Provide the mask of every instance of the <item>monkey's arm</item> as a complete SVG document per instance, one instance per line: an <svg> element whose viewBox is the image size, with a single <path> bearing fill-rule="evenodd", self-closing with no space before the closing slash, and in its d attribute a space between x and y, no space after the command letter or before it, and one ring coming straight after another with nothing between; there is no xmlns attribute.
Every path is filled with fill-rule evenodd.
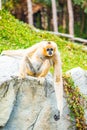
<svg viewBox="0 0 87 130"><path fill-rule="evenodd" d="M41 43L37 43L39 44L36 44L27 49L26 48L26 52L25 55L24 55L20 65L19 76L19 77L24 78L25 78L27 74L33 76L34 76L34 73L36 73L31 62L30 63L30 58L39 47L40 49L41 44L40 46Z"/></svg>
<svg viewBox="0 0 87 130"><path fill-rule="evenodd" d="M21 49L17 50L10 50L2 51L1 55L14 56L22 56L26 53L26 49Z"/></svg>
<svg viewBox="0 0 87 130"><path fill-rule="evenodd" d="M31 56L32 56L35 51L39 48L40 48L41 44L41 43L42 42L38 43L26 49L26 54L24 55Z"/></svg>
<svg viewBox="0 0 87 130"><path fill-rule="evenodd" d="M54 57L54 87L57 100L58 109L60 110L60 115L62 115L63 103L63 87L62 74L62 68L60 56L59 52L57 51Z"/></svg>
<svg viewBox="0 0 87 130"><path fill-rule="evenodd" d="M36 50L39 46L40 48L40 44L42 43L38 43L26 49L12 50L10 50L2 51L1 55L15 56L22 56L26 55L26 54L31 56Z"/></svg>

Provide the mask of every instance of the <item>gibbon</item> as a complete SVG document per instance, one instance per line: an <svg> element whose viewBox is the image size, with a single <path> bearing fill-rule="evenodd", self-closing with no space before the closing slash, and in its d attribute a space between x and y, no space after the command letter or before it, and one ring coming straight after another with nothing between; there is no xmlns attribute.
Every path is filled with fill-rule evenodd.
<svg viewBox="0 0 87 130"><path fill-rule="evenodd" d="M19 77L24 78L28 75L40 78L41 77L45 77L48 73L51 66L55 67L54 68L54 86L57 102L58 110L60 111L60 115L62 115L63 103L63 89L62 76L62 72L61 61L60 54L58 50L57 45L55 42L51 41L43 41L41 42L36 44L29 48L22 50L10 50L4 51L3 50L2 55L15 56L20 56L24 57L22 59L21 65L20 63Z"/></svg>

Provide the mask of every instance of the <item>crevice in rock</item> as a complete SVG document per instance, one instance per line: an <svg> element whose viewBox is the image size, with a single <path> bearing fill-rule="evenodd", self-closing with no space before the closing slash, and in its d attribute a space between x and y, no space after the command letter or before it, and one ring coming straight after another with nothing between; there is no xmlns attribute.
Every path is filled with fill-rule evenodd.
<svg viewBox="0 0 87 130"><path fill-rule="evenodd" d="M35 125L41 112L42 110L42 108L41 108L34 122L35 123L30 124L32 125L28 127L27 130L29 130L29 128L33 128L31 129L34 130Z"/></svg>
<svg viewBox="0 0 87 130"><path fill-rule="evenodd" d="M14 107L17 101L19 91L20 87L18 87L18 90L17 88L15 99L13 105L14 103L13 108L9 116L9 118L5 126L6 126L11 118L10 118L14 111ZM14 87L16 82L14 82L13 87Z"/></svg>
<svg viewBox="0 0 87 130"><path fill-rule="evenodd" d="M1 97L0 98L1 101L6 96L7 93L9 88L9 84L7 82L3 83L0 87L4 89L4 92L3 93L1 92L1 95L0 95ZM3 88L4 87L4 88Z"/></svg>

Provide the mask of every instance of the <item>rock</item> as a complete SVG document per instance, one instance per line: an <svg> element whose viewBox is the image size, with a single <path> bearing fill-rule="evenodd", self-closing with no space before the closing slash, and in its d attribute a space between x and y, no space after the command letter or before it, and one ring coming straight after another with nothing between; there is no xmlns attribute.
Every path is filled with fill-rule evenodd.
<svg viewBox="0 0 87 130"><path fill-rule="evenodd" d="M55 95L53 80L52 76L49 73L45 79L44 83L42 85L37 79L37 78L29 76L28 75L26 79L18 79L17 75L18 75L19 64L21 59L22 58L16 57L0 56L0 130L68 130L68 128L72 125L70 121L66 119L69 113L69 110L68 110L66 101L64 96L64 108L63 115L60 120L58 120L59 116L59 112L58 112L56 100ZM72 126L71 128L69 130L73 130Z"/></svg>
<svg viewBox="0 0 87 130"><path fill-rule="evenodd" d="M79 67L72 69L66 73L69 73L70 74L75 84L75 85L79 87L81 92L85 95L87 95L87 71L86 71Z"/></svg>

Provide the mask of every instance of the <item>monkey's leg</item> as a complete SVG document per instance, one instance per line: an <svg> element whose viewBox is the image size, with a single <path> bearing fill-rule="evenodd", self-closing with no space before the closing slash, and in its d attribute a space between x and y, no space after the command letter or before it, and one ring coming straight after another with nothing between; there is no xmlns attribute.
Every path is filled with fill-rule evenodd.
<svg viewBox="0 0 87 130"><path fill-rule="evenodd" d="M40 68L39 72L40 70L41 73L37 76L40 77L45 77L47 74L50 68L50 64L49 60L45 60Z"/></svg>
<svg viewBox="0 0 87 130"><path fill-rule="evenodd" d="M43 84L45 80L45 76L46 76L50 68L50 65L49 60L45 60L41 66L39 70L39 73L37 77L38 77L38 82L39 80L40 84Z"/></svg>
<svg viewBox="0 0 87 130"><path fill-rule="evenodd" d="M35 69L34 69L32 64L30 60L26 55L23 59L23 60L20 66L20 71L19 69L20 73L19 71L19 77L24 78L25 78L27 74L31 76L34 76L36 74Z"/></svg>

